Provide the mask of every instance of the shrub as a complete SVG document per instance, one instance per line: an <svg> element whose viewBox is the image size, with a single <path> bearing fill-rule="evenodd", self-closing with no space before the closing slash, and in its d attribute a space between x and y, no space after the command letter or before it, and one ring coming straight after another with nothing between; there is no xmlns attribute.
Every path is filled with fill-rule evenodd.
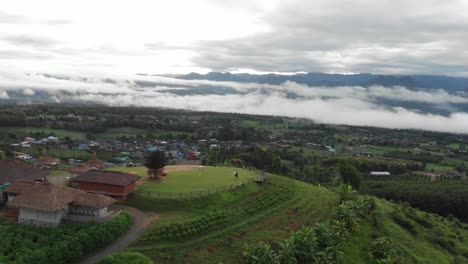
<svg viewBox="0 0 468 264"><path fill-rule="evenodd" d="M71 225L66 224L52 229L48 229L24 225L20 225L12 223L0 225L0 232L2 235L0 242L0 255L1 263L35 263L39 264L54 263L73 263L93 251L110 243L126 231L131 226L132 218L129 213L124 212L109 222L99 224ZM10 253L15 251L15 255Z"/></svg>
<svg viewBox="0 0 468 264"><path fill-rule="evenodd" d="M257 244L252 246L252 245L245 244L243 254L246 259L247 259L248 263L255 264L278 264L280 263L278 254L272 249L270 245L262 242L261 242Z"/></svg>
<svg viewBox="0 0 468 264"><path fill-rule="evenodd" d="M408 219L403 215L397 212L393 212L392 219L399 225L404 228L413 235L417 235L418 232L416 227L411 220Z"/></svg>
<svg viewBox="0 0 468 264"><path fill-rule="evenodd" d="M142 254L137 252L120 252L106 257L97 264L125 264L129 263L136 264L153 264L153 262L149 258Z"/></svg>
<svg viewBox="0 0 468 264"><path fill-rule="evenodd" d="M372 248L370 253L369 253L371 257L377 261L377 263L396 264L403 263L404 259L401 255L400 249L395 246L389 238L385 237L377 237L372 244Z"/></svg>

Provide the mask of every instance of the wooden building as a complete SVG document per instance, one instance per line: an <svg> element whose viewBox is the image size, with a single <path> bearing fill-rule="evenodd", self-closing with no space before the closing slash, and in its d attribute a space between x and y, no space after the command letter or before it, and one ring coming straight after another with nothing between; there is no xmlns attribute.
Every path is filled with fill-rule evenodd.
<svg viewBox="0 0 468 264"><path fill-rule="evenodd" d="M49 173L48 171L40 169L36 167L23 162L18 161L14 160L7 160L3 161L0 161L0 205L6 202L7 197L4 193L4 189L10 185L22 181L39 181L44 179Z"/></svg>
<svg viewBox="0 0 468 264"><path fill-rule="evenodd" d="M136 182L139 178L139 176L133 174L122 172L102 170L91 170L81 174L73 179L73 186L81 190L88 192L108 195L114 198L119 201L123 201L126 199L127 195L135 191L136 191Z"/></svg>
<svg viewBox="0 0 468 264"><path fill-rule="evenodd" d="M21 223L47 227L53 227L57 226L65 221L80 222L98 222L99 220L108 216L108 206L116 201L108 196L86 193L77 189L60 186L55 185L49 182L18 182L4 189L8 196L8 200L7 207L18 209L18 222Z"/></svg>

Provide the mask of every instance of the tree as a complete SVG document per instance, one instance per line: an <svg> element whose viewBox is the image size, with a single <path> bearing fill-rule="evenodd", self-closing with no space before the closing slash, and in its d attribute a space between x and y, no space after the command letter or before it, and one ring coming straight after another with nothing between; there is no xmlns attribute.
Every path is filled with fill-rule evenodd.
<svg viewBox="0 0 468 264"><path fill-rule="evenodd" d="M145 158L144 162L144 166L147 167L147 173L150 179L151 178L158 178L164 174L163 169L167 162L168 161L166 156L164 152L157 150L148 154Z"/></svg>
<svg viewBox="0 0 468 264"><path fill-rule="evenodd" d="M273 172L277 174L280 173L281 169L281 160L279 156L278 155L274 155L276 156L273 156L272 161L272 166Z"/></svg>
<svg viewBox="0 0 468 264"><path fill-rule="evenodd" d="M338 170L340 174L342 177L343 183L352 186L354 189L359 190L360 185L362 176L360 172L359 172L351 161L352 160L340 160L338 164Z"/></svg>

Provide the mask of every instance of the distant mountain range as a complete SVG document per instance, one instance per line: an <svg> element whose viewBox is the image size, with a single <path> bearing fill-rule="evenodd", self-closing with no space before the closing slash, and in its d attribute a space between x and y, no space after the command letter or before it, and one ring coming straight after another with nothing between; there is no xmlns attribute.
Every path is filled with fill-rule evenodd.
<svg viewBox="0 0 468 264"><path fill-rule="evenodd" d="M345 86L366 86L378 85L387 86L403 86L412 89L418 88L437 89L442 89L448 92L463 91L468 91L468 78L440 76L434 75L377 75L364 73L360 74L337 74L315 73L309 73L289 75L269 74L252 74L242 73L238 74L215 72L204 74L192 73L175 77L175 78L189 80L203 80L256 83L267 84L279 84L290 81L311 86L324 86L328 87Z"/></svg>

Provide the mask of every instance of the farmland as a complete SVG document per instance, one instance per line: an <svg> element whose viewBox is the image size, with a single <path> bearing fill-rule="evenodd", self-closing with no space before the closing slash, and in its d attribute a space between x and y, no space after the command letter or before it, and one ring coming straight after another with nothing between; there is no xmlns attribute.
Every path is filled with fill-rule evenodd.
<svg viewBox="0 0 468 264"><path fill-rule="evenodd" d="M71 139L76 140L85 139L85 133L81 132L67 130L59 129L42 128L30 127L0 127L0 133L8 134L12 134L19 138L24 138L24 137L40 135L44 136L49 135L54 135L61 138L69 137Z"/></svg>
<svg viewBox="0 0 468 264"><path fill-rule="evenodd" d="M225 263L239 263L244 261L241 252L244 244L264 241L275 243L289 237L292 231L298 230L302 226L325 222L332 217L333 210L338 204L338 195L326 188L314 186L277 176L270 175L271 183L263 186L249 187L217 194L203 198L198 198L187 200L160 200L156 203L147 203L140 197L127 203L149 212L158 212L161 218L151 226L139 240L126 250L142 253L158 263L217 263L221 260ZM395 243L407 263L418 263L431 260L440 263L452 263L454 258L448 250L463 252L468 249L468 245L456 237L452 239L449 234L455 233L468 235L467 231L458 229L459 222L446 222L442 218L378 199L376 216L381 224L376 226L371 217L365 217L361 223L361 227L344 245L345 258L343 263L370 263L371 259L367 249L368 242L375 234L384 234ZM415 219L416 216L425 217L430 225L436 230L414 223L418 235L414 236L394 219ZM432 237L442 232L441 240L452 240L454 244L452 249L441 248L432 243ZM404 246L397 245L401 237L404 237ZM403 215L398 214L401 210L408 212Z"/></svg>

